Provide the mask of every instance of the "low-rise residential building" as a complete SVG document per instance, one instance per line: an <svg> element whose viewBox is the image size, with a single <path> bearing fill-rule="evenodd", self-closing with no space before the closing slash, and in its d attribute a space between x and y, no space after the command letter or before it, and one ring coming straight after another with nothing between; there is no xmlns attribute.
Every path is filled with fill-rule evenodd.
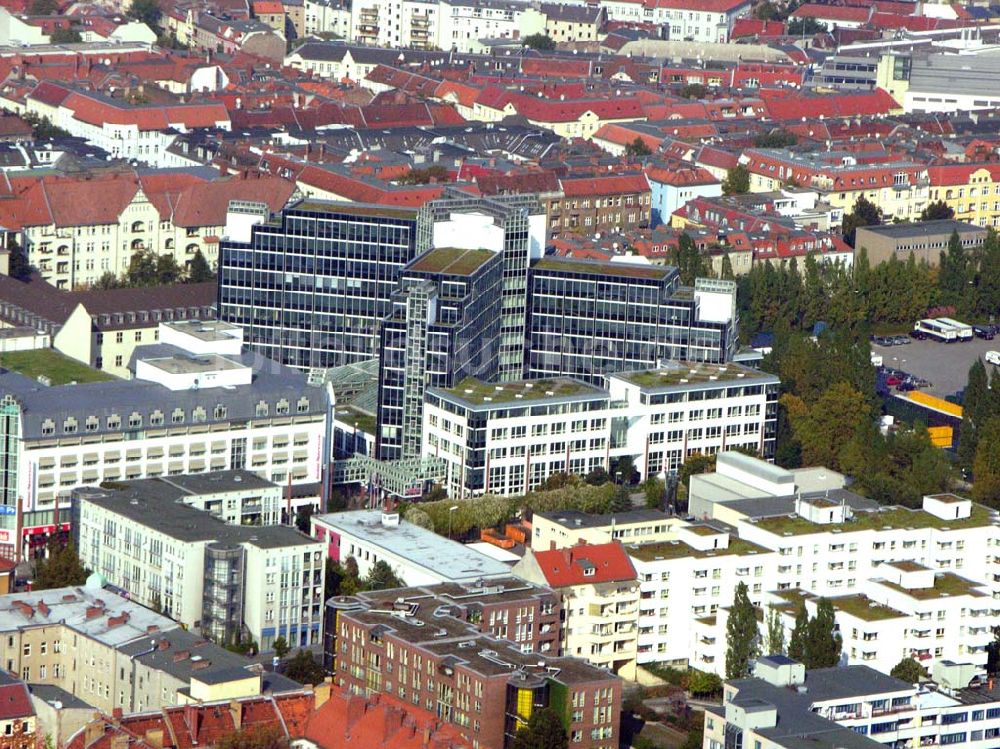
<svg viewBox="0 0 1000 749"><path fill-rule="evenodd" d="M957 220L938 220L862 227L857 228L855 244L857 248L866 250L870 263L874 265L886 262L893 257L905 263L912 254L918 263L925 263L933 267L938 266L942 254L946 253L953 233L957 233L962 246L967 252L982 245L987 236L987 228Z"/></svg>
<svg viewBox="0 0 1000 749"><path fill-rule="evenodd" d="M871 749L903 745L984 747L1000 732L1000 694L978 669L959 663L944 663L932 671L932 683L915 684L892 677L870 667L859 665L806 670L803 665L783 656L764 656L757 660L753 677L726 681L723 692L723 705L706 708L704 749L729 745L758 746L768 749L792 749L806 745Z"/></svg>
<svg viewBox="0 0 1000 749"><path fill-rule="evenodd" d="M443 721L453 725L477 748L503 749L537 709L548 707L557 712L565 727L571 745L587 749L608 749L617 746L622 684L620 678L583 660L522 651L509 640L482 633L481 628L449 613L434 596L401 597L399 589L339 600L337 639L328 646L337 655L333 666L336 681L355 694L382 692L395 694L401 699L436 710Z"/></svg>
<svg viewBox="0 0 1000 749"><path fill-rule="evenodd" d="M621 544L617 541L603 544L582 543L559 549L529 550L513 569L514 574L535 583L547 585L560 593L565 617L562 629L562 653L607 669L626 678L635 678L637 622L639 614L639 587L635 569Z"/></svg>
<svg viewBox="0 0 1000 749"><path fill-rule="evenodd" d="M230 524L215 514L194 506L200 502L238 503L245 498L212 491L213 476L191 477L186 490L167 479L144 479L115 489L85 488L73 492L76 547L84 565L100 574L109 584L125 592L133 600L160 611L220 644L254 641L266 652L279 637L297 647L320 643L325 566L321 543L288 526ZM216 483L234 485L239 495L244 473L219 476ZM208 496L189 504L193 488Z"/></svg>
<svg viewBox="0 0 1000 749"><path fill-rule="evenodd" d="M311 518L311 534L326 545L328 556L336 562L345 562L350 556L356 560L360 576L364 577L378 560L386 562L407 586L430 585L447 582L465 583L510 575L510 567L475 550L401 519L395 511L359 510L316 515Z"/></svg>
<svg viewBox="0 0 1000 749"><path fill-rule="evenodd" d="M650 226L654 227L669 222L673 213L693 199L699 197L718 197L722 195L721 181L706 170L699 167L688 167L680 169L656 168L647 169L646 174L651 190L651 203Z"/></svg>
<svg viewBox="0 0 1000 749"><path fill-rule="evenodd" d="M8 749L35 749L43 740L43 735L39 728L38 719L27 684L6 672L0 671L0 733L3 737L3 745Z"/></svg>

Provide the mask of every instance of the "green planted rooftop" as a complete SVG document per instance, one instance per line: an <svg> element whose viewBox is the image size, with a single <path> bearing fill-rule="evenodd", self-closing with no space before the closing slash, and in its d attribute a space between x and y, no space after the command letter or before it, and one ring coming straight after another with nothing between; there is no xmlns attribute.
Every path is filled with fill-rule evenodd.
<svg viewBox="0 0 1000 749"><path fill-rule="evenodd" d="M537 270L547 270L570 273L578 273L590 275L608 276L616 278L628 278L661 280L668 276L672 273L672 268L665 266L656 266L624 262L618 263L605 263L579 260L550 256L546 256L537 261L532 267Z"/></svg>
<svg viewBox="0 0 1000 749"><path fill-rule="evenodd" d="M114 380L113 376L68 357L52 349L38 349L38 350L7 352L0 354L0 367L17 372L33 379L41 375L50 379L52 385L63 385L73 382L84 383Z"/></svg>
<svg viewBox="0 0 1000 749"><path fill-rule="evenodd" d="M663 542L627 546L626 551L632 557L644 562L649 562L682 558L704 558L735 555L743 555L766 554L770 550L739 538L730 537L728 546L724 548L701 551L681 541L675 542Z"/></svg>
<svg viewBox="0 0 1000 749"><path fill-rule="evenodd" d="M465 378L453 388L442 391L465 402L478 405L488 403L516 403L520 401L534 401L550 398L561 398L579 396L607 397L606 391L583 382L567 378L524 380L515 382L495 383L484 382L475 378Z"/></svg>
<svg viewBox="0 0 1000 749"><path fill-rule="evenodd" d="M974 504L969 518L945 520L922 510L912 510L900 507L895 507L881 511L865 512L856 512L851 519L843 523L833 524L819 524L802 517L783 516L760 519L755 522L758 527L778 535L804 535L814 533L823 533L835 530L845 533L874 530L878 531L888 529L916 529L933 528L953 530L981 527L994 523L994 515L988 508Z"/></svg>
<svg viewBox="0 0 1000 749"><path fill-rule="evenodd" d="M676 366L620 373L613 376L645 389L663 388L691 384L703 384L717 381L721 383L738 382L742 380L753 381L768 379L777 382L776 377L735 364L715 364L688 362L679 362Z"/></svg>
<svg viewBox="0 0 1000 749"><path fill-rule="evenodd" d="M864 595L859 594L831 598L830 601L834 608L863 620L871 622L904 617L906 614L893 608L875 602Z"/></svg>
<svg viewBox="0 0 1000 749"><path fill-rule="evenodd" d="M917 600L931 600L940 598L967 595L978 597L983 597L987 595L979 589L980 585L951 573L935 574L933 587L927 588L907 588L892 582L883 580L878 582L885 586Z"/></svg>
<svg viewBox="0 0 1000 749"><path fill-rule="evenodd" d="M480 249L475 250L455 248L437 248L429 251L414 260L409 266L409 270L421 272L463 276L471 275L489 261L498 255L490 250Z"/></svg>
<svg viewBox="0 0 1000 749"><path fill-rule="evenodd" d="M335 412L335 418L343 423L356 426L358 430L374 436L377 429L377 421L375 416L352 405L346 405L342 406L337 406Z"/></svg>

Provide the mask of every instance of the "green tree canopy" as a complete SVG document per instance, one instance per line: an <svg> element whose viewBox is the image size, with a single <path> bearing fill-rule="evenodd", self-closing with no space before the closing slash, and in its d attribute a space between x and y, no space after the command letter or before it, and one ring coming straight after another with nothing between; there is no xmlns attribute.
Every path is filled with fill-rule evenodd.
<svg viewBox="0 0 1000 749"><path fill-rule="evenodd" d="M785 650L785 634L780 612L772 606L769 607L766 619L766 655L773 655L784 654Z"/></svg>
<svg viewBox="0 0 1000 749"><path fill-rule="evenodd" d="M29 8L32 15L55 15L59 10L59 4L57 0L32 0Z"/></svg>
<svg viewBox="0 0 1000 749"><path fill-rule="evenodd" d="M923 210L920 215L920 221L945 220L954 218L954 210L943 201L941 200L929 203Z"/></svg>
<svg viewBox="0 0 1000 749"><path fill-rule="evenodd" d="M162 13L160 6L157 0L132 0L128 13L128 17L146 24L151 28L155 30L158 26Z"/></svg>
<svg viewBox="0 0 1000 749"><path fill-rule="evenodd" d="M682 87L679 94L684 98L697 100L706 98L708 95L708 91L707 87L699 83L689 83Z"/></svg>
<svg viewBox="0 0 1000 749"><path fill-rule="evenodd" d="M787 652L788 657L800 662L805 662L806 642L808 636L809 622L809 617L804 604L800 604L797 610L792 631L790 637Z"/></svg>
<svg viewBox="0 0 1000 749"><path fill-rule="evenodd" d="M648 145L643 141L641 137L637 136L634 140L626 145L625 150L626 155L634 157L641 157L650 155L652 151Z"/></svg>
<svg viewBox="0 0 1000 749"><path fill-rule="evenodd" d="M526 724L518 729L510 744L510 749L568 749L569 742L567 733L557 713L550 708L541 708L533 712Z"/></svg>
<svg viewBox="0 0 1000 749"><path fill-rule="evenodd" d="M390 565L384 560L381 559L375 562L363 582L363 586L365 590L376 591L405 587L405 582L399 577L398 577Z"/></svg>
<svg viewBox="0 0 1000 749"><path fill-rule="evenodd" d="M192 283L197 283L209 281L214 279L215 275L212 270L200 249L197 249L188 264L187 269L187 280Z"/></svg>
<svg viewBox="0 0 1000 749"><path fill-rule="evenodd" d="M882 212L877 206L862 195L856 200L852 212L845 215L842 221L842 230L844 241L851 246L855 246L857 228L865 226L874 226L882 223Z"/></svg>
<svg viewBox="0 0 1000 749"><path fill-rule="evenodd" d="M1000 416L993 416L987 420L980 431L978 443L973 464L973 481L972 497L975 501L994 508L1000 508Z"/></svg>
<svg viewBox="0 0 1000 749"><path fill-rule="evenodd" d="M755 608L749 598L747 585L742 580L736 586L733 603L730 608L727 622L726 679L744 678L750 675L752 662L760 653L759 643L760 637Z"/></svg>
<svg viewBox="0 0 1000 749"><path fill-rule="evenodd" d="M37 562L33 584L33 590L39 590L82 585L86 582L89 572L82 564L72 543L64 544L52 539L47 546L47 556Z"/></svg>
<svg viewBox="0 0 1000 749"><path fill-rule="evenodd" d="M275 655L279 658L284 658L291 649L285 637L281 635L274 640L272 645Z"/></svg>
<svg viewBox="0 0 1000 749"><path fill-rule="evenodd" d="M547 51L555 49L555 41L550 37L542 32L525 36L522 41L525 46L535 50L543 51Z"/></svg>
<svg viewBox="0 0 1000 749"><path fill-rule="evenodd" d="M300 649L296 654L287 664L284 675L293 680L303 684L314 685L322 683L325 677L325 673L322 666L308 650Z"/></svg>
<svg viewBox="0 0 1000 749"><path fill-rule="evenodd" d="M254 726L228 734L219 739L215 744L216 749L287 749L289 742L283 731L275 724L274 726Z"/></svg>
<svg viewBox="0 0 1000 749"><path fill-rule="evenodd" d="M739 164L726 171L728 172L722 184L723 193L727 195L744 194L750 192L750 173L746 166Z"/></svg>
<svg viewBox="0 0 1000 749"><path fill-rule="evenodd" d="M889 673L893 677L915 685L927 676L927 671L921 664L911 657L906 657L897 663Z"/></svg>
<svg viewBox="0 0 1000 749"><path fill-rule="evenodd" d="M61 28L54 30L50 36L50 40L52 44L71 44L83 42L80 32L75 28L69 27L67 28Z"/></svg>
<svg viewBox="0 0 1000 749"><path fill-rule="evenodd" d="M688 233L684 232L679 236L676 249L672 250L669 257L669 262L677 267L681 282L686 285L693 286L696 278L709 275L708 265L706 259L698 249L694 241Z"/></svg>
<svg viewBox="0 0 1000 749"><path fill-rule="evenodd" d="M804 663L807 669L832 667L838 665L841 653L841 640L836 631L836 624L833 606L829 599L821 598L818 603L816 616L809 619L805 642Z"/></svg>
<svg viewBox="0 0 1000 749"><path fill-rule="evenodd" d="M872 409L866 397L847 382L840 382L831 386L815 403L799 416L792 415L792 424L795 435L802 447L802 458L805 465L819 465L841 470L841 452L859 432L862 427L873 422Z"/></svg>

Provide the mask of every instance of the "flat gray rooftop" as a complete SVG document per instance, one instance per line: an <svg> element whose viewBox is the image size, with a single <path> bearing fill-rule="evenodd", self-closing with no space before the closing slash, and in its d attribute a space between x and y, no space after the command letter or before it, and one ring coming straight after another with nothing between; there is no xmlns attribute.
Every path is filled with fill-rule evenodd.
<svg viewBox="0 0 1000 749"><path fill-rule="evenodd" d="M897 239L916 238L945 234L949 235L956 230L959 234L970 233L977 233L986 234L986 228L963 222L950 219L941 220L859 227L865 231L881 236Z"/></svg>
<svg viewBox="0 0 1000 749"><path fill-rule="evenodd" d="M371 545L383 549L388 553L405 559L412 565L420 567L443 580L462 581L510 575L510 567L460 543L444 538L433 532L401 520L397 526L383 525L381 521L381 512L362 510L318 515L314 518L334 529L353 536Z"/></svg>
<svg viewBox="0 0 1000 749"><path fill-rule="evenodd" d="M168 327L175 329L200 340L208 342L232 340L239 327L229 323L217 320L185 320L163 323Z"/></svg>

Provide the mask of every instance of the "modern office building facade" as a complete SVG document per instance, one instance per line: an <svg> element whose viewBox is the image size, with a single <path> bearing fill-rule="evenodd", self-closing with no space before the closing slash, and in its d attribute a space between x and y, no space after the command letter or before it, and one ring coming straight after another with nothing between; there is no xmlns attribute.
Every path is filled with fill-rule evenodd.
<svg viewBox="0 0 1000 749"><path fill-rule="evenodd" d="M470 249L488 249L501 254L503 259L503 280L498 379L502 381L517 380L523 378L528 307L526 303L529 267L532 261L543 257L546 240L546 218L544 208L535 195L501 195L484 198L471 197L453 189L442 199L429 203L422 209L418 233L418 249L422 251L435 247L458 247Z"/></svg>
<svg viewBox="0 0 1000 749"><path fill-rule="evenodd" d="M468 376L491 379L497 376L503 263L501 254L483 249L438 248L430 250L402 269L399 292L393 295L391 312L383 322L381 331L377 451L380 460L420 457L424 391L427 386L448 387Z"/></svg>
<svg viewBox="0 0 1000 749"><path fill-rule="evenodd" d="M77 486L95 486L107 482L245 468L280 485L296 487L291 510L301 504L315 504L327 475L332 415L332 391L322 385L311 385L303 373L248 353L210 353L231 350L233 340L204 340L206 334L173 329L173 323L161 323L160 338L175 341L138 349L133 364L134 379L50 386L11 371L0 372L0 448L4 470L0 471L0 553L8 556L43 548L51 533L69 531L69 492Z"/></svg>
<svg viewBox="0 0 1000 749"><path fill-rule="evenodd" d="M326 368L365 360L377 355L380 322L390 310L390 296L396 289L401 269L416 256L417 211L413 209L302 200L272 219L249 227L249 236L231 236L221 243L219 267L219 318L241 326L251 349L291 367L302 368Z"/></svg>
<svg viewBox="0 0 1000 749"><path fill-rule="evenodd" d="M450 388L429 387L424 400L423 453L442 458L447 466L446 487L453 498L484 493L507 495L525 493L543 483L550 474L565 472L582 476L596 469L610 470L613 459L629 455L642 478L673 473L693 454L713 454L727 449L746 448L771 459L774 453L779 378L740 365L675 362L671 366L607 375L604 388L564 377L496 383L467 378Z"/></svg>
<svg viewBox="0 0 1000 749"><path fill-rule="evenodd" d="M681 286L677 268L627 262L598 262L545 257L532 265L529 276L529 315L526 372L528 378L567 376L600 385L606 373L656 367L661 361L726 362L735 352L738 319L735 282L698 278L694 288Z"/></svg>

